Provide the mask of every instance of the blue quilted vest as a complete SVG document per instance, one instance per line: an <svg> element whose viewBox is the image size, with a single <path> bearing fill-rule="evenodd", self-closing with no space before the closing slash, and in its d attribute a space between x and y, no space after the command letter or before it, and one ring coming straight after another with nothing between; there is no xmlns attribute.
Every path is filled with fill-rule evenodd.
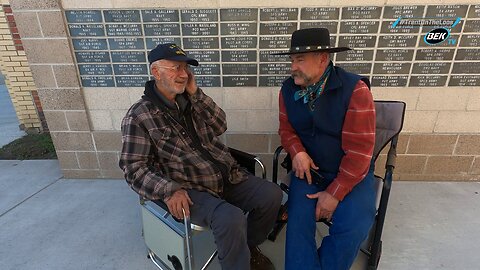
<svg viewBox="0 0 480 270"><path fill-rule="evenodd" d="M341 160L345 154L341 147L342 139L342 129L345 117L353 90L358 81L363 80L370 88L370 83L367 79L355 74L350 73L339 67L334 67L331 72L325 89L315 102L313 112L308 109L308 105L303 103L303 99L294 100L294 93L301 88L295 84L292 78L285 80L281 89L289 121L292 126L295 130L307 152L319 168L319 170L328 180L332 180L337 175Z"/></svg>

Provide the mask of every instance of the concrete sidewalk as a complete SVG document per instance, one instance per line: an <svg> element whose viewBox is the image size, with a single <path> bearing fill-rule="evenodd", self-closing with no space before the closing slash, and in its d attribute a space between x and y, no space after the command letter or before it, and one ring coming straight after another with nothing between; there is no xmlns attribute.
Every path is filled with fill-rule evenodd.
<svg viewBox="0 0 480 270"><path fill-rule="evenodd" d="M63 180L56 160L45 161L0 161L0 266L1 270L112 269L157 269L146 257L145 245L141 236L141 222L137 195L129 189L123 180ZM408 269L479 269L480 261L477 252L480 248L480 183L436 183L396 182L393 186L383 237L383 252L379 269L403 270ZM275 262L281 261L283 247L279 244L266 253L276 252Z"/></svg>

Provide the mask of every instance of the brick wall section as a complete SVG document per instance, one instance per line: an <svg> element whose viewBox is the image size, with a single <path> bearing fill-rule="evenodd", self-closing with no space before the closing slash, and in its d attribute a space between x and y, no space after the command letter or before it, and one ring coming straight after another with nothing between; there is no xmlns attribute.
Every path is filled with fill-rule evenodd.
<svg viewBox="0 0 480 270"><path fill-rule="evenodd" d="M20 34L19 34L15 18L10 5L3 4L0 13L0 49L2 73L4 73L6 85L13 102L18 119L20 123L20 127L28 132L37 132L43 130L48 130L45 119L44 119L40 102L35 102L36 90L31 71L26 58Z"/></svg>
<svg viewBox="0 0 480 270"><path fill-rule="evenodd" d="M42 104L42 108L39 112L44 114L52 137L63 174L67 178L124 178L118 165L121 137L119 132L101 131L92 131L84 100L84 96L78 80L78 76L65 26L63 14L59 0L14 0L11 4L25 51L38 91L33 94L35 102Z"/></svg>

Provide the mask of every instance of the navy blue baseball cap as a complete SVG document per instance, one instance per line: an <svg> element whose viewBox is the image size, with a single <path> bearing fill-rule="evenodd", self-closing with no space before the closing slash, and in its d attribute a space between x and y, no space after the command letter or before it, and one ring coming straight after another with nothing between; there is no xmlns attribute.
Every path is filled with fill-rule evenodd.
<svg viewBox="0 0 480 270"><path fill-rule="evenodd" d="M148 55L148 60L150 64L158 60L164 59L177 61L186 62L191 65L195 66L199 65L198 61L194 59L187 56L186 52L181 49L180 47L173 43L167 43L165 44L160 44L155 48L150 51Z"/></svg>

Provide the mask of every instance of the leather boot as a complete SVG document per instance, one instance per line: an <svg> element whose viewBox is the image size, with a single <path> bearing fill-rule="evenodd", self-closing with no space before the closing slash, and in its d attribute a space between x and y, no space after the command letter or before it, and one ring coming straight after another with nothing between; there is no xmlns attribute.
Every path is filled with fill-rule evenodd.
<svg viewBox="0 0 480 270"><path fill-rule="evenodd" d="M250 247L250 255L251 253L250 266L251 270L275 270L275 268L273 264L270 259L263 254L261 252L259 248L255 246L256 247Z"/></svg>

